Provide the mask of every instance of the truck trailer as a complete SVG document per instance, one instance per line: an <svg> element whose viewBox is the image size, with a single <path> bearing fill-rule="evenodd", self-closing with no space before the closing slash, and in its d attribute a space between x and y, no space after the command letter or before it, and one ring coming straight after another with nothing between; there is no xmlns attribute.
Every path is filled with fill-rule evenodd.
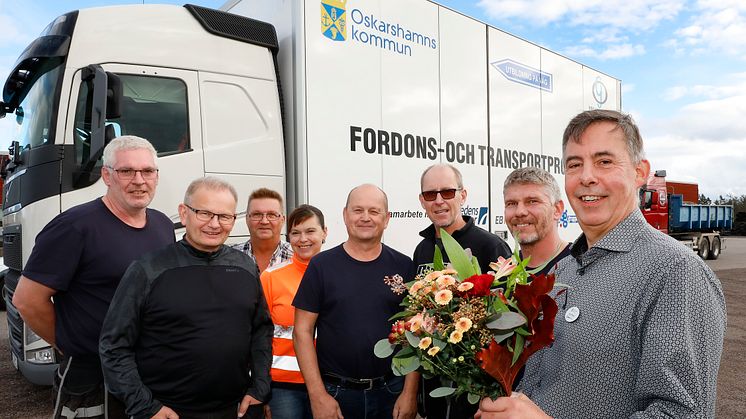
<svg viewBox="0 0 746 419"><path fill-rule="evenodd" d="M37 233L58 213L105 194L105 186L100 178L102 148L113 138L126 133L150 139L159 154L160 182L152 206L170 216L178 232L177 206L189 181L208 174L232 182L243 200L258 186L284 191L288 209L309 202L325 212L329 229L327 249L346 238L341 215L348 190L362 183L376 183L388 193L391 220L383 241L409 255L419 240L418 232L430 224L418 201L420 175L427 166L440 162L452 163L462 172L469 199L463 213L474 217L476 225L507 239L508 232L503 215L502 182L511 170L525 166L543 166L563 184L561 137L568 120L585 109L621 109L621 84L617 79L428 0L387 1L383 0L230 0L220 11L197 6L133 5L76 10L56 18L22 54L4 85L1 112L14 115L18 125L7 169L3 210L6 275L5 299L9 303ZM32 382L50 384L56 360L54 351L24 324L10 303L8 317L13 362ZM561 236L572 241L581 231L569 207L560 221ZM240 221L233 230L231 241L247 240L248 228Z"/></svg>
<svg viewBox="0 0 746 419"><path fill-rule="evenodd" d="M696 184L687 184L679 182L673 182L675 186L686 185L695 185L677 189L671 187L672 182L666 180L666 170L658 170L650 174L647 184L641 191L641 209L647 221L655 228L677 239L696 252L703 259L717 259L725 248L725 240L720 233L732 230L733 226L733 209L731 205L698 204L690 201L692 196L697 196L696 189ZM690 191L689 197L682 193L671 193L681 189Z"/></svg>

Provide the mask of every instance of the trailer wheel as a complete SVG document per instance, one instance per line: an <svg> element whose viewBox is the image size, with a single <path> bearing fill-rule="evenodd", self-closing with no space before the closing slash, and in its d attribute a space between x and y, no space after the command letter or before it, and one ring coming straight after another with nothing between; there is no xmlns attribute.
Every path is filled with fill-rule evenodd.
<svg viewBox="0 0 746 419"><path fill-rule="evenodd" d="M719 238L714 236L711 249L709 256L709 259L714 260L718 259L720 255L721 251L721 242Z"/></svg>
<svg viewBox="0 0 746 419"><path fill-rule="evenodd" d="M709 240L705 237L702 237L699 242L698 247L698 254L703 260L707 260L709 258L710 252Z"/></svg>

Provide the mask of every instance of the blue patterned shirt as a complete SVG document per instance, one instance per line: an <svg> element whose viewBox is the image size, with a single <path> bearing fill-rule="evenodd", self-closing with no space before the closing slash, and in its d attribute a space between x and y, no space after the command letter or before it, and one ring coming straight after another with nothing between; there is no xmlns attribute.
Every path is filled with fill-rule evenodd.
<svg viewBox="0 0 746 419"><path fill-rule="evenodd" d="M637 417L711 418L715 416L716 387L726 325L726 309L721 283L712 271L695 253L672 238L648 226L640 210L636 210L588 250L584 234L574 243L571 255L559 263L556 281L570 286L566 300L564 295L558 297L559 310L555 323L555 340L554 345L538 352L528 361L521 386L522 391L554 418L612 418ZM579 314L573 322L566 319L566 312L577 307Z"/></svg>
<svg viewBox="0 0 746 419"><path fill-rule="evenodd" d="M290 244L281 240L272 255L269 264L267 268L289 261L292 258L293 252L292 248ZM246 241L246 242L233 245L232 248L240 251L250 256L255 264L257 261L252 251L251 240Z"/></svg>

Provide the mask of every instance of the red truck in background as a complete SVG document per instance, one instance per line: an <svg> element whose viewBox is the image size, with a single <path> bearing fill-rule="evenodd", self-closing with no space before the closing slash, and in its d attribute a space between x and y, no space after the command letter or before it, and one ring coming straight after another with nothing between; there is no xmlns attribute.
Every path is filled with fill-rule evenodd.
<svg viewBox="0 0 746 419"><path fill-rule="evenodd" d="M729 205L706 205L698 204L698 189L697 184L666 181L666 170L659 170L650 174L647 184L642 188L640 201L641 209L648 223L657 229L677 239L698 253L702 259L717 259L725 246L725 241L721 234L733 228L733 207Z"/></svg>

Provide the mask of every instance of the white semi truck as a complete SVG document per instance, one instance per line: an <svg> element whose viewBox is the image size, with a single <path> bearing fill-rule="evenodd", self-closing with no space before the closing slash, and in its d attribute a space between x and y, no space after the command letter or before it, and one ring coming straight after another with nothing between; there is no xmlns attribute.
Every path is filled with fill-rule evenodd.
<svg viewBox="0 0 746 419"><path fill-rule="evenodd" d="M420 173L433 162L451 162L462 171L469 198L463 212L474 217L478 226L507 238L503 215L502 182L514 168L535 165L549 170L562 184L561 135L568 120L582 110L600 108L621 109L620 81L428 0L247 0L227 2L221 11L194 6L135 5L76 10L59 17L24 51L5 83L0 111L18 123L5 173L3 212L5 264L9 267L4 288L13 361L30 382L49 385L56 362L54 351L23 323L10 300L38 232L59 212L102 195L106 188L99 178L102 148L112 138L125 133L149 138L159 152L160 183L152 206L171 216L178 232L177 206L189 181L204 175L219 176L235 185L243 201L255 187L267 187L285 192L289 209L306 201L320 207L327 217L330 234L327 247L340 243L346 234L340 215L348 190L364 181L378 184L388 193L392 218L383 240L410 255L429 221L418 203ZM570 208L560 222L563 238L571 240L580 232ZM232 240L245 240L249 232L243 222L238 222Z"/></svg>

